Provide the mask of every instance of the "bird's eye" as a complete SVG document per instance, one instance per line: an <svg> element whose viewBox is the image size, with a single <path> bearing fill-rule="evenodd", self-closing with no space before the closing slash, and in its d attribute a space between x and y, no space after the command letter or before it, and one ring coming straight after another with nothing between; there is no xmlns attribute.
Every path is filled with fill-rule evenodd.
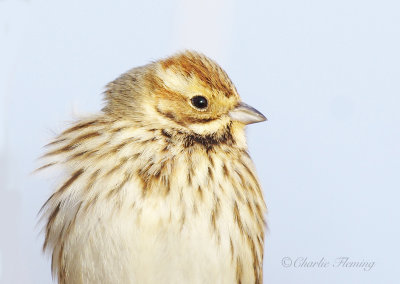
<svg viewBox="0 0 400 284"><path fill-rule="evenodd" d="M193 106L199 109L203 109L207 108L208 104L208 102L206 98L202 96L196 96L192 98L191 97L191 102Z"/></svg>

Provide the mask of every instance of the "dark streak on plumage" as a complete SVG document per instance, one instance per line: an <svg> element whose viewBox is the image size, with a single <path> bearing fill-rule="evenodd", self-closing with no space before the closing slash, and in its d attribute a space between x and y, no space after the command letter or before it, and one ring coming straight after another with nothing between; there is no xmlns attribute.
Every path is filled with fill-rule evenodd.
<svg viewBox="0 0 400 284"><path fill-rule="evenodd" d="M192 177L194 173L193 169L193 165L191 161L189 161L189 168L187 174L187 180L188 186L191 186L192 184Z"/></svg>
<svg viewBox="0 0 400 284"><path fill-rule="evenodd" d="M240 170L239 172L239 170L235 168L234 170L237 176L239 177L240 181L241 184L243 188L247 188L246 185L246 181L243 176L241 172Z"/></svg>
<svg viewBox="0 0 400 284"><path fill-rule="evenodd" d="M241 160L241 163L245 169L247 174L249 175L253 183L254 184L259 195L262 195L261 190L259 186L259 184L256 177L255 176L252 170L251 171L247 164L245 163Z"/></svg>
<svg viewBox="0 0 400 284"><path fill-rule="evenodd" d="M187 117L187 119L186 117L184 121L185 123L183 124L194 123L192 124L206 123L216 120L216 118L201 118Z"/></svg>
<svg viewBox="0 0 400 284"><path fill-rule="evenodd" d="M86 202L84 203L86 203L83 209L85 211L86 211L91 207L93 207L98 200L99 199L99 195L97 192L94 197L93 197L89 200Z"/></svg>
<svg viewBox="0 0 400 284"><path fill-rule="evenodd" d="M254 241L252 237L246 233L246 237L250 247L253 260L253 271L255 280L255 284L261 284L259 272L261 268L260 268L258 256L256 248Z"/></svg>
<svg viewBox="0 0 400 284"><path fill-rule="evenodd" d="M214 193L214 203L213 208L211 214L211 222L213 230L213 232L217 235L217 239L219 243L220 241L220 234L218 228L216 224L218 218L220 214L220 200L218 196Z"/></svg>
<svg viewBox="0 0 400 284"><path fill-rule="evenodd" d="M255 215L252 207L250 202L246 197L246 203L249 213L254 217Z"/></svg>
<svg viewBox="0 0 400 284"><path fill-rule="evenodd" d="M72 145L71 144L67 145L59 149L54 150L47 153L42 157L47 157L64 153L65 152L67 152L75 149L77 146L76 144Z"/></svg>
<svg viewBox="0 0 400 284"><path fill-rule="evenodd" d="M117 145L110 149L108 153L105 154L114 154L122 150L125 146L129 145L129 141L125 141Z"/></svg>
<svg viewBox="0 0 400 284"><path fill-rule="evenodd" d="M174 162L172 161L170 162L171 168L170 166L170 171L169 173L165 174L166 183L165 186L165 192L166 192L165 194L166 196L170 193L171 189L171 180L169 176L170 175L172 174L174 170ZM168 175L166 174L170 174Z"/></svg>
<svg viewBox="0 0 400 284"><path fill-rule="evenodd" d="M52 146L65 141L68 139L65 138L61 138L63 139L58 139L51 142L45 145L44 147L47 147Z"/></svg>
<svg viewBox="0 0 400 284"><path fill-rule="evenodd" d="M64 245L62 242L60 245L60 250L58 256L58 261L59 265L58 272L58 276L61 283L64 281L65 281L66 275L66 268L64 264L63 266L63 259L64 249Z"/></svg>
<svg viewBox="0 0 400 284"><path fill-rule="evenodd" d="M46 227L46 233L45 240L43 246L43 250L45 250L48 244L50 233L51 227L52 227L55 220L59 212L61 207L61 203L59 202L55 208L51 213L48 218L47 224Z"/></svg>
<svg viewBox="0 0 400 284"><path fill-rule="evenodd" d="M63 193L69 186L73 184L73 183L84 171L83 169L79 169L60 187L58 191L59 193Z"/></svg>
<svg viewBox="0 0 400 284"><path fill-rule="evenodd" d="M48 204L49 204L51 200L53 200L57 194L57 192L54 192L45 202L42 206L39 211L39 213L40 215L47 206L48 208Z"/></svg>
<svg viewBox="0 0 400 284"><path fill-rule="evenodd" d="M113 128L111 129L111 133L114 133L112 134L120 132L126 128L127 127L116 127L118 128Z"/></svg>
<svg viewBox="0 0 400 284"><path fill-rule="evenodd" d="M117 195L124 186L131 178L131 174L127 173L125 173L123 180L121 182L108 192L106 197L109 199L112 197Z"/></svg>
<svg viewBox="0 0 400 284"><path fill-rule="evenodd" d="M243 203L244 202L244 198L242 194L234 184L233 187L233 188L235 192L235 196L238 198L239 202Z"/></svg>
<svg viewBox="0 0 400 284"><path fill-rule="evenodd" d="M52 166L56 164L56 162L53 162L49 163L40 167L39 168L34 171L37 172Z"/></svg>
<svg viewBox="0 0 400 284"><path fill-rule="evenodd" d="M213 182L214 178L214 175L211 167L209 165L208 169L208 173L209 181L212 182Z"/></svg>
<svg viewBox="0 0 400 284"><path fill-rule="evenodd" d="M160 166L156 171L154 174L154 178L157 180L159 180L161 176L161 174L163 171L165 167L165 163L167 162L163 161L161 163L160 161Z"/></svg>
<svg viewBox="0 0 400 284"><path fill-rule="evenodd" d="M162 129L161 132L162 135L167 138L171 138L172 136L172 134L168 133L166 130Z"/></svg>
<svg viewBox="0 0 400 284"><path fill-rule="evenodd" d="M107 177L111 175L124 166L129 159L125 157L126 158L122 158L117 165L107 172L104 176Z"/></svg>
<svg viewBox="0 0 400 284"><path fill-rule="evenodd" d="M97 131L93 131L95 132L86 133L79 136L72 140L70 144L74 145L75 144L80 144L84 141L92 138L97 137L101 135L101 133Z"/></svg>
<svg viewBox="0 0 400 284"><path fill-rule="evenodd" d="M241 281L243 270L243 265L241 261L240 256L237 256L236 261L236 280L238 284L242 284L242 279Z"/></svg>
<svg viewBox="0 0 400 284"><path fill-rule="evenodd" d="M79 152L72 155L68 158L68 161L70 161L81 157L89 152L88 150L84 150L84 151ZM92 152L94 152L93 150Z"/></svg>
<svg viewBox="0 0 400 284"><path fill-rule="evenodd" d="M157 113L161 115L162 116L166 117L166 118L178 123L177 119L173 113L171 112L165 112L161 111L158 107L156 109Z"/></svg>
<svg viewBox="0 0 400 284"><path fill-rule="evenodd" d="M67 158L67 161L72 161L76 159L82 159L93 156L93 155L97 153L107 144L108 144L108 141L105 142L97 146L96 149L90 151L86 150L76 153L72 155ZM98 156L101 157L105 155L103 154Z"/></svg>
<svg viewBox="0 0 400 284"><path fill-rule="evenodd" d="M43 157L47 157L64 153L64 152L68 152L75 149L83 142L89 139L100 136L101 135L99 132L95 131L96 132L87 133L77 137L78 138L74 138L68 145L64 146L63 147L52 151L45 154Z"/></svg>
<svg viewBox="0 0 400 284"><path fill-rule="evenodd" d="M97 120L87 122L78 124L66 130L61 134L63 135L68 134L87 127L90 126L101 123Z"/></svg>
<svg viewBox="0 0 400 284"><path fill-rule="evenodd" d="M258 202L254 202L255 208L256 206L256 210L258 217L259 218L260 218L263 225L265 226L266 224L265 217L262 211L261 207Z"/></svg>
<svg viewBox="0 0 400 284"><path fill-rule="evenodd" d="M214 168L215 164L214 166L214 160L212 154L209 152L207 152L207 154L209 161L211 167Z"/></svg>
<svg viewBox="0 0 400 284"><path fill-rule="evenodd" d="M203 191L200 185L199 184L197 191L198 194L201 202L203 199Z"/></svg>
<svg viewBox="0 0 400 284"><path fill-rule="evenodd" d="M240 214L238 206L236 200L234 203L233 209L233 213L234 219L236 223L238 228L242 235L244 234L244 228L242 220Z"/></svg>
<svg viewBox="0 0 400 284"><path fill-rule="evenodd" d="M228 178L229 174L228 169L225 163L223 163L222 170L223 170L223 174L225 178Z"/></svg>
<svg viewBox="0 0 400 284"><path fill-rule="evenodd" d="M100 169L97 169L95 172L94 171L90 177L88 185L86 186L84 191L86 192L86 193L90 191L96 181L97 178L100 172Z"/></svg>
<svg viewBox="0 0 400 284"><path fill-rule="evenodd" d="M75 226L75 224L77 217L80 212L83 202L80 202L77 209L76 210L73 218L68 224L67 228L65 232L65 236L68 236L71 232ZM63 226L62 234L64 234L64 228Z"/></svg>
<svg viewBox="0 0 400 284"><path fill-rule="evenodd" d="M217 133L202 135L193 132L191 133L184 134L183 140L183 144L184 148L188 148L196 145L200 145L206 148L207 152L208 151L212 150L214 146L225 144L231 146L235 144L235 141L231 133L231 127L229 124L221 134Z"/></svg>
<svg viewBox="0 0 400 284"><path fill-rule="evenodd" d="M231 258L231 262L235 261L234 260L234 254L235 254L233 242L231 236L230 237L230 248Z"/></svg>

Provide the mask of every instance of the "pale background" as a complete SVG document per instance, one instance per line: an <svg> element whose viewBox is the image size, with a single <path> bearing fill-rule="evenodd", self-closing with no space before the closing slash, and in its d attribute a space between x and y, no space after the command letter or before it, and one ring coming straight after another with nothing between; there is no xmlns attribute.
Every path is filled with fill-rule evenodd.
<svg viewBox="0 0 400 284"><path fill-rule="evenodd" d="M269 118L268 122L248 127L249 147L258 169L269 210L269 232L266 239L265 270L264 283L400 283L399 269L400 134L400 4L398 0L329 0L207 1L22 1L1 0L0 8L0 283L51 283L49 259L41 254L42 235L37 224L37 212L51 190L49 181L30 175L35 166L35 160L42 152L41 147L73 117L73 113L97 112L101 107L103 86L124 71L186 48L192 48L205 53L215 59L224 67L235 83L244 101L259 109ZM369 272L359 268L284 268L281 263L283 257L306 257L310 260L326 259L332 261L344 255L355 261L374 261L375 265Z"/></svg>

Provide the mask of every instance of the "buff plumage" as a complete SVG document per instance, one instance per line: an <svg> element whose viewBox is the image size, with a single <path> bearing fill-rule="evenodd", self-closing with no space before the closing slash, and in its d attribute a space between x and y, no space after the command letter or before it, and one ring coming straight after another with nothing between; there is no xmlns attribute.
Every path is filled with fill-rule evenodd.
<svg viewBox="0 0 400 284"><path fill-rule="evenodd" d="M43 216L46 220L44 248L52 254L52 271L60 283L262 283L262 266L266 207L253 164L248 154L244 131L245 124L266 120L259 112L242 103L234 86L224 71L216 63L205 56L194 52L184 52L142 67L132 69L108 85L105 93L106 105L100 114L79 120L50 143L41 170L58 168L65 177L42 208ZM205 98L208 104L206 109L197 109L190 100L199 95Z"/></svg>

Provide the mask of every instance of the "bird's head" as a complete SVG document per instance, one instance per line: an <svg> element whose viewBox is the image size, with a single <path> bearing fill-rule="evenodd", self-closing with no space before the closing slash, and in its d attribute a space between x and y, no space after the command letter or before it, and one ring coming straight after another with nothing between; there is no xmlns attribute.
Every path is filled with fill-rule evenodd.
<svg viewBox="0 0 400 284"><path fill-rule="evenodd" d="M104 109L106 113L123 118L130 119L149 127L203 136L216 137L226 134L227 129L232 132L236 129L242 131L245 125L266 120L265 116L253 108L243 103L240 98L235 87L223 69L216 63L204 55L194 52L187 51L141 67L135 68L122 75L114 81L107 85L106 97L107 105Z"/></svg>

